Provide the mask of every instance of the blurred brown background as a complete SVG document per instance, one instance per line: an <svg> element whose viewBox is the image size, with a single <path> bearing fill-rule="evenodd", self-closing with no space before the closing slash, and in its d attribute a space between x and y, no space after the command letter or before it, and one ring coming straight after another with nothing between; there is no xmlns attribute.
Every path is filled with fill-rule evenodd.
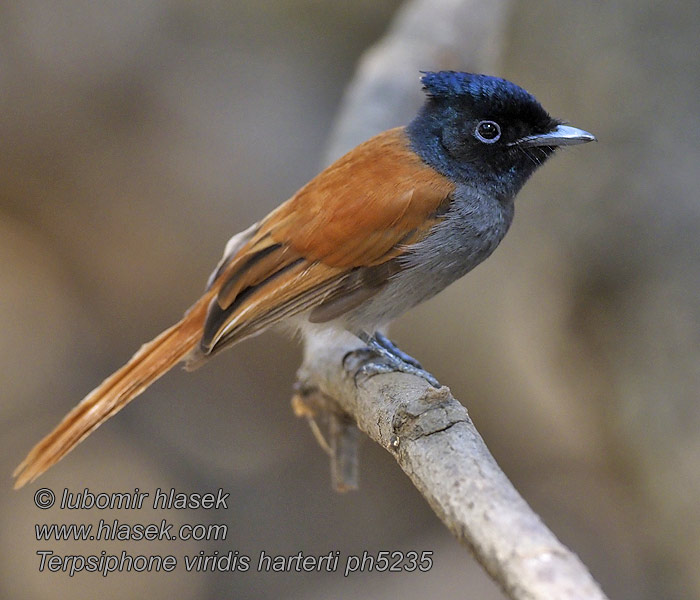
<svg viewBox="0 0 700 600"><path fill-rule="evenodd" d="M293 418L288 403L300 352L296 344L272 332L246 342L195 373L174 370L36 483L12 493L9 474L27 450L100 380L125 361L139 345L175 321L200 292L227 239L284 200L320 169L342 96L362 52L382 37L399 7L399 0L253 2L23 0L0 5L0 334L4 485L0 487L0 597L5 598L311 598L425 597L429 594L490 600L502 597L464 550L449 536L387 454L368 443L363 445L360 492L339 496L330 491L327 461L303 422ZM700 304L700 200L699 12L695 1L566 2L503 2L497 45L475 63L526 86L554 114L597 134L601 143L563 152L535 176L519 197L515 226L488 263L396 324L392 336L462 399L497 459L523 494L562 540L578 552L612 599L700 599ZM355 554L367 550L433 550L435 567L428 574L343 574L186 573L181 555L231 550L247 554ZM40 486L99 491L171 489L200 492L222 488L232 494L228 511L39 511L31 497ZM96 522L101 518L126 522L227 523L230 531L225 542L36 542L34 522ZM175 554L181 564L173 574L39 574L37 548L64 554L108 553Z"/></svg>

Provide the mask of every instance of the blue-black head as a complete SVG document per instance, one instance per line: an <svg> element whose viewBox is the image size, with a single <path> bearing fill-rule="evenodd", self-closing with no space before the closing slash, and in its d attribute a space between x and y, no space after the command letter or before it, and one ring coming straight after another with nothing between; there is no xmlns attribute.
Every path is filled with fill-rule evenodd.
<svg viewBox="0 0 700 600"><path fill-rule="evenodd" d="M532 95L512 82L492 76L449 71L423 73L422 82L428 97L422 109L407 129L414 150L435 169L447 176L468 184L492 187L494 192L506 196L513 196L535 170L560 146L587 142L596 139L590 133L564 125L550 116Z"/></svg>

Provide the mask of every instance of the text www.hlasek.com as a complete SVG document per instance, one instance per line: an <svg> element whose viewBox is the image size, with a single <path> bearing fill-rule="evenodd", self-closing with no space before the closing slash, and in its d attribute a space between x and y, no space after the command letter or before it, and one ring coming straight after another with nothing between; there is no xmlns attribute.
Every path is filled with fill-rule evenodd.
<svg viewBox="0 0 700 600"><path fill-rule="evenodd" d="M63 540L82 541L132 541L179 540L209 541L226 540L229 527L225 524L183 524L173 533L173 524L164 519L158 524L131 524L123 523L116 519L109 521L101 519L96 528L91 524L35 524L36 541L59 541Z"/></svg>

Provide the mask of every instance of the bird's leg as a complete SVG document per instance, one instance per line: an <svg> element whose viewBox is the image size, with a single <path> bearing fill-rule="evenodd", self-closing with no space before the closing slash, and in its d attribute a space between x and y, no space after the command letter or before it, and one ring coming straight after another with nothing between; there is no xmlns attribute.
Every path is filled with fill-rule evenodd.
<svg viewBox="0 0 700 600"><path fill-rule="evenodd" d="M424 379L434 387L439 388L440 384L434 376L423 369L416 360L398 349L395 345L382 334L377 332L372 336L361 330L357 336L368 346L352 352L344 357L344 365L349 356L362 357L355 373L355 380L359 374L369 377L384 373L388 373L397 371L415 375Z"/></svg>
<svg viewBox="0 0 700 600"><path fill-rule="evenodd" d="M399 348L388 338L380 331L376 331L373 337L376 341L379 344L384 348L407 364L412 365L418 369L423 370L422 366L416 359L404 352Z"/></svg>

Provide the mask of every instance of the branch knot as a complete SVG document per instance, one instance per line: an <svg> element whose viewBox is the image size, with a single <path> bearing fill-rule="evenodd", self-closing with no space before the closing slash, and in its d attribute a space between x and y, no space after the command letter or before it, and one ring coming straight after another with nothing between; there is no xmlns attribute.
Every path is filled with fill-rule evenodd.
<svg viewBox="0 0 700 600"><path fill-rule="evenodd" d="M444 386L439 389L427 388L421 396L401 404L396 411L392 420L392 432L397 439L413 441L448 429L458 422L470 422L468 415L463 407L455 407L449 388Z"/></svg>

